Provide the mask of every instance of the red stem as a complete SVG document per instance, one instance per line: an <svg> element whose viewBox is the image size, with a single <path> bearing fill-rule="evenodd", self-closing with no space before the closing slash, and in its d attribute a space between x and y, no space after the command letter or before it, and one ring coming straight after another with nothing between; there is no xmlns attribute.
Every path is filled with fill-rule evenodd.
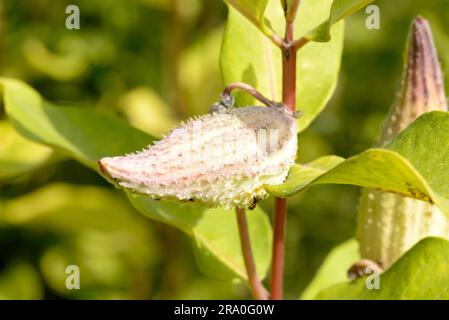
<svg viewBox="0 0 449 320"><path fill-rule="evenodd" d="M248 281L253 297L258 300L268 300L268 293L259 279L257 274L256 267L253 257L247 221L246 216L245 209L237 207L236 212L238 226L240 237L241 244L241 248L248 277Z"/></svg>
<svg viewBox="0 0 449 320"><path fill-rule="evenodd" d="M267 106L277 106L276 102L273 101L269 99L264 96L258 91L253 87L248 84L241 82L233 82L235 83L231 83L225 87L222 93L222 95L230 95L232 91L233 91L237 89L244 91L251 95L258 100L263 103Z"/></svg>
<svg viewBox="0 0 449 320"><path fill-rule="evenodd" d="M279 300L283 298L283 283L285 251L285 232L287 203L287 199L281 198L275 198L275 204L274 227L273 242L272 263L271 286L271 299L275 300ZM286 45L282 53L283 87L282 93L283 97L283 102L292 114L295 110L296 98L296 55L297 49L292 43L294 36L294 17L286 17L286 24L285 41Z"/></svg>
<svg viewBox="0 0 449 320"><path fill-rule="evenodd" d="M271 288L271 299L276 300L282 299L283 295L283 284L284 262L285 244L284 246L285 234L286 213L287 203L287 199L281 198L276 198L275 202L274 233L273 240L272 265Z"/></svg>
<svg viewBox="0 0 449 320"><path fill-rule="evenodd" d="M292 42L291 45L296 51L298 50L308 43L309 43L310 40L304 37L297 39Z"/></svg>

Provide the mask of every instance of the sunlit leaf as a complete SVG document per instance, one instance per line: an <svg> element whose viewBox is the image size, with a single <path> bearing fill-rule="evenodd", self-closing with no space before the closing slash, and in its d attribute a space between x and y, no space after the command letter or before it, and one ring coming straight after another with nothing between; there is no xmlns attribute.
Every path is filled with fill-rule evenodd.
<svg viewBox="0 0 449 320"><path fill-rule="evenodd" d="M206 274L223 279L235 278L235 275L243 279L247 278L246 272L240 248L236 217L234 210L226 210L219 208L206 210L200 221L193 229L193 235L197 244L196 249L196 256L200 266ZM264 278L268 270L271 253L271 226L268 218L261 208L257 208L252 211L247 211L247 217L252 248L254 258L260 278ZM222 267L226 265L226 269Z"/></svg>
<svg viewBox="0 0 449 320"><path fill-rule="evenodd" d="M257 26L262 27L264 22L263 19L266 6L267 6L268 0L224 0L226 2L238 11L247 19Z"/></svg>
<svg viewBox="0 0 449 320"><path fill-rule="evenodd" d="M196 257L202 270L207 274L220 279L247 279L246 273L240 250L240 245L235 213L233 210L215 209L203 209L190 206L181 207L176 204L155 201L143 196L130 194L129 197L131 202L140 212L149 217L177 227L192 236L195 246ZM266 274L271 257L271 227L268 217L259 207L254 210L247 212L247 216L254 257L259 275L263 278Z"/></svg>
<svg viewBox="0 0 449 320"><path fill-rule="evenodd" d="M101 157L132 152L146 147L154 138L137 129L131 127L124 122L110 115L98 113L88 109L69 107L57 107L43 100L39 94L27 85L19 81L10 79L1 79L0 83L3 88L3 96L6 112L10 121L19 132L30 140L51 146L68 154L93 169L97 170L97 162Z"/></svg>
<svg viewBox="0 0 449 320"><path fill-rule="evenodd" d="M346 184L387 191L422 200L432 202L439 206L444 213L449 214L449 160L449 129L449 112L435 111L423 115L381 149L376 148L365 151L344 161L340 158L328 157L315 161L321 164L318 169L313 165L296 165L292 168L291 173L284 184L270 187L269 190L275 195L287 197L303 190L309 186L319 184Z"/></svg>
<svg viewBox="0 0 449 320"><path fill-rule="evenodd" d="M225 85L232 82L241 81L248 83L273 100L281 101L282 75L281 63L282 59L280 50L255 27L237 12L230 7L223 43L220 61L221 72ZM339 70L343 43L343 24L339 23L332 31L333 39L327 43L310 43L298 52L297 63L297 109L302 111L303 115L298 119L298 130L303 131L323 109L332 94L336 84ZM301 6L296 21L296 36L303 35L309 30L328 16L332 0L317 0L315 1L304 1ZM267 7L266 14L273 29L281 35L284 31L284 14L279 1L271 1ZM237 95L237 105L253 105L257 102L251 97L242 93Z"/></svg>
<svg viewBox="0 0 449 320"><path fill-rule="evenodd" d="M317 297L319 299L362 299L367 300L371 299L392 300L405 299L409 300L420 299L445 300L449 299L449 241L438 238L426 238L417 244L394 264L384 273L380 277L380 289L368 289L366 285L367 278L362 278L353 282L338 284L320 292Z"/></svg>
<svg viewBox="0 0 449 320"><path fill-rule="evenodd" d="M351 265L360 259L357 242L355 239L351 239L333 248L327 256L317 271L313 279L301 295L301 299L309 300L314 298L320 291L335 284L344 282L348 280L347 272Z"/></svg>
<svg viewBox="0 0 449 320"><path fill-rule="evenodd" d="M311 31L305 36L307 39L319 42L328 42L331 38L331 33L330 31L332 26L339 21L352 14L374 1L375 0L334 0L331 9L330 13L329 18Z"/></svg>

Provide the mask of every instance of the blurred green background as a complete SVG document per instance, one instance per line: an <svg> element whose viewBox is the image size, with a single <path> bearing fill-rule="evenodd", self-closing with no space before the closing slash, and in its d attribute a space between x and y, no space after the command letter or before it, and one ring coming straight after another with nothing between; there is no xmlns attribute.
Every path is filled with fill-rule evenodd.
<svg viewBox="0 0 449 320"><path fill-rule="evenodd" d="M2 0L0 14L0 71L2 76L19 78L30 84L49 100L60 104L80 106L117 114L144 131L160 136L181 120L193 115L205 113L217 98L222 87L218 61L227 10L222 0ZM31 146L11 128L0 106L0 299L20 298L39 299L131 299L206 299L249 298L249 292L243 285L216 281L201 274L196 265L189 239L178 230L145 218L134 210L121 192L115 190L96 173L56 152ZM443 67L449 75L449 0L384 0L375 2L381 12L381 30L365 29L366 14L362 11L347 19L344 55L338 88L326 109L309 129L300 135L300 162L306 162L323 155L334 154L347 157L374 145L383 118L396 96L402 71L402 55L410 22L419 13L430 21ZM345 186L320 186L311 189L290 201L287 229L286 298L297 298L308 283L328 251L354 234L359 189ZM80 290L67 290L64 285L66 276L65 267L71 264L79 265L82 270ZM67 30L65 7L77 4L81 12L81 30ZM272 211L272 198L262 203L268 213Z"/></svg>

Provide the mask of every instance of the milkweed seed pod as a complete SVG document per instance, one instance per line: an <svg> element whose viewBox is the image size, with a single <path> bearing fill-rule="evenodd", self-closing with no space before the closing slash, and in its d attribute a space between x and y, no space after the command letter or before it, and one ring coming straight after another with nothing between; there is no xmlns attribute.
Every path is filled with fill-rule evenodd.
<svg viewBox="0 0 449 320"><path fill-rule="evenodd" d="M362 190L359 206L357 237L359 242L361 257L377 262L385 269L393 263L404 253L420 240L429 236L436 236L449 237L449 220L437 207L429 203L404 197L394 194L371 190ZM406 57L405 69L401 91L386 120L380 136L379 145L386 143L423 113L435 110L447 110L447 103L445 93L443 76L434 46L430 27L426 20L419 17L413 21L410 31Z"/></svg>
<svg viewBox="0 0 449 320"><path fill-rule="evenodd" d="M249 106L240 108L229 108L193 119L175 129L167 136L155 144L140 152L124 156L102 158L99 162L101 172L110 179L114 180L117 186L147 195L154 199L164 199L202 204L209 206L237 207L253 207L258 200L267 197L266 186L283 183L295 159L297 148L297 129L295 119L282 108Z"/></svg>

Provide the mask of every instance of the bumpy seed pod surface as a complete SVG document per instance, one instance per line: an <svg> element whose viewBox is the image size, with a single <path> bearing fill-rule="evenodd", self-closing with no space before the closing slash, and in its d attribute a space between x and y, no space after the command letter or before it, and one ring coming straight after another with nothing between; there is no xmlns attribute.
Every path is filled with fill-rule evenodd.
<svg viewBox="0 0 449 320"><path fill-rule="evenodd" d="M297 148L297 129L295 119L280 108L251 106L231 109L223 113L210 114L193 119L175 129L167 136L160 141L144 150L130 155L102 158L99 162L101 173L114 182L117 186L147 195L154 199L164 199L203 204L209 206L240 207L252 207L258 200L267 196L265 186L282 183L295 159Z"/></svg>
<svg viewBox="0 0 449 320"><path fill-rule="evenodd" d="M429 236L440 236L449 238L449 219L435 206L429 203L385 192L373 190L362 190L359 206L357 233L362 258L369 259L378 263L385 269L391 265L403 254L420 240ZM407 50L405 71L401 91L387 118L380 137L380 145L390 140L423 113L435 110L447 110L447 104L442 73L433 42L431 31L427 21L418 17L411 26Z"/></svg>

